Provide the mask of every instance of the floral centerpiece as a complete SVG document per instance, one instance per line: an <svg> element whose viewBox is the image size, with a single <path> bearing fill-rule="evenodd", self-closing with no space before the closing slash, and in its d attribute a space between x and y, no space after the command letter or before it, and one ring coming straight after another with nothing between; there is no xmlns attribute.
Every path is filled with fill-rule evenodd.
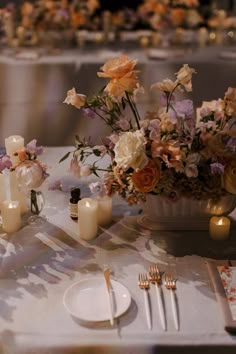
<svg viewBox="0 0 236 354"><path fill-rule="evenodd" d="M97 175L102 172L102 183L108 195L112 196L116 192L130 204L139 203L146 200L148 195L162 196L167 200L175 201L182 197L198 200L218 200L223 196L236 194L236 130L234 129L236 121L236 88L229 87L223 98L209 103L205 102L199 110L197 120L192 100L186 99L177 99L178 95L192 91L192 75L197 72L187 64L183 65L175 75L175 80L167 79L151 85L151 90L155 90L159 95L159 102L155 111L151 111L141 116L138 110L138 93L143 90L140 85L138 77L139 73L135 68L137 61L122 55L121 57L107 61L98 73L98 77L110 79L99 94L89 98L82 94L76 93L75 89L69 90L65 102L83 110L85 114L96 116L111 128L111 134L107 137L102 139L103 145L92 147L90 142L77 136L75 149L72 153L70 170L78 176L84 176L93 173ZM105 154L109 154L111 161L108 167L101 169L99 161ZM87 164L86 159L92 154L99 159L91 165ZM62 160L69 156L70 152Z"/></svg>
<svg viewBox="0 0 236 354"><path fill-rule="evenodd" d="M6 197L13 198L13 200L19 200L21 208L21 212L24 213L28 211L28 205L27 198L29 198L31 202L31 212L39 211L38 205L36 209L32 209L32 196L41 193L34 190L40 187L49 175L47 172L47 165L37 157L43 153L43 147L37 145L37 140L34 139L25 146L13 152L14 159L6 154L0 154L0 171L1 183L4 183L4 178L6 183L6 178L8 179L9 187L8 193L12 194L7 196L6 188L0 188L0 202L4 201Z"/></svg>

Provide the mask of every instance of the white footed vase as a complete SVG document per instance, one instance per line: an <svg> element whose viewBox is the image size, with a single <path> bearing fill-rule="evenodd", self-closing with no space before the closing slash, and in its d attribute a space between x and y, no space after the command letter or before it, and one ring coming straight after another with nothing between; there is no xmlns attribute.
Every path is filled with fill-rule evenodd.
<svg viewBox="0 0 236 354"><path fill-rule="evenodd" d="M156 195L148 194L146 202L142 204L143 210L143 214L137 218L138 224L145 228L152 230L208 230L210 217L214 215L228 215L236 208L236 196L232 195L223 196L219 201L216 202L211 199L205 200L198 200L186 198L181 198L176 201L171 201Z"/></svg>

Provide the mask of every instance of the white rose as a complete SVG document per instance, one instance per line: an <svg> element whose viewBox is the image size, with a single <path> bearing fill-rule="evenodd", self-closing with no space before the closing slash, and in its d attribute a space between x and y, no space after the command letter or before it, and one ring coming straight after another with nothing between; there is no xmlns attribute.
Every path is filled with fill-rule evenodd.
<svg viewBox="0 0 236 354"><path fill-rule="evenodd" d="M126 132L121 135L119 139L114 148L115 156L115 160L118 166L125 170L125 171L131 167L135 170L141 169L148 163L148 159L145 152L145 148L146 140L143 131L139 130L133 132Z"/></svg>

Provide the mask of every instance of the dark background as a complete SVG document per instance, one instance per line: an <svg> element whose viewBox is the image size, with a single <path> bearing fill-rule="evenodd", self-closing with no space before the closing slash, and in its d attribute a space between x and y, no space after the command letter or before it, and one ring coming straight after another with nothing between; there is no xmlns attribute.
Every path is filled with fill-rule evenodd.
<svg viewBox="0 0 236 354"><path fill-rule="evenodd" d="M114 11L125 8L125 7L132 8L136 9L138 5L142 3L144 1L140 0L100 0L101 8L105 8L111 11ZM202 10L203 10L212 6L217 6L218 8L222 8L226 10L230 13L230 12L234 12L235 15L236 13L236 0L199 0L200 4L203 6ZM16 5L19 5L23 3L23 0L0 0L0 7L2 7L9 3L12 3ZM34 2L34 0L28 0L26 1Z"/></svg>
<svg viewBox="0 0 236 354"><path fill-rule="evenodd" d="M142 3L142 0L100 0L101 5L102 7L106 7L108 9L114 10L126 7L132 8L136 8L138 4ZM23 0L0 0L0 7L3 6L4 6L9 3L19 4L23 3ZM209 0L201 0L200 2L202 5L206 5L211 3L213 1ZM222 2L223 3L233 3L233 0L225 0L223 1L218 1L218 3ZM35 1L31 0L29 1L33 2Z"/></svg>

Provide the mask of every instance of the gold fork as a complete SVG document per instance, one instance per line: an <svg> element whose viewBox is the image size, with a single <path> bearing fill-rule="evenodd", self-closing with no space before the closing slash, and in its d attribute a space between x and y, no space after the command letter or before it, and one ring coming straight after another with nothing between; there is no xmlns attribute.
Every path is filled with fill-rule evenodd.
<svg viewBox="0 0 236 354"><path fill-rule="evenodd" d="M161 285L162 281L161 280L161 275L159 269L157 265L150 265L149 270L149 279L151 283L155 284L157 298L157 302L160 316L163 329L164 330L166 330L166 323L164 307L163 300Z"/></svg>
<svg viewBox="0 0 236 354"><path fill-rule="evenodd" d="M148 295L149 285L149 281L148 277L146 273L139 273L138 284L140 288L140 289L144 290L144 297L145 307L147 322L149 330L151 330L152 327L151 322L151 317L149 299Z"/></svg>
<svg viewBox="0 0 236 354"><path fill-rule="evenodd" d="M179 330L179 324L177 307L176 302L174 291L176 290L176 280L172 275L167 273L164 277L164 283L167 289L170 290L171 301L173 314L176 330Z"/></svg>

